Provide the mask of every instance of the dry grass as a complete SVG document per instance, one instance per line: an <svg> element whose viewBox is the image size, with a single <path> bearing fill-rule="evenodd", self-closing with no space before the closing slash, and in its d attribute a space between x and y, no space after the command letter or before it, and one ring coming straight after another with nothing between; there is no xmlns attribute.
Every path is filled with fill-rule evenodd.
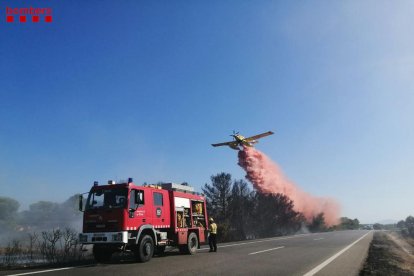
<svg viewBox="0 0 414 276"><path fill-rule="evenodd" d="M370 248L368 256L363 268L360 273L360 275L414 275L414 240L410 238L402 237L398 232L380 231L375 232Z"/></svg>

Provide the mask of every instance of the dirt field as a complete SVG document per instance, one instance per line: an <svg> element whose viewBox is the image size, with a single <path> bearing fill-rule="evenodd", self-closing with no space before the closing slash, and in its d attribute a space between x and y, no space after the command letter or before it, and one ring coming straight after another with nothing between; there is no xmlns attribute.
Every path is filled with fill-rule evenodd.
<svg viewBox="0 0 414 276"><path fill-rule="evenodd" d="M402 237L399 233L390 231L376 231L374 235L369 251L368 256L363 268L360 273L360 275L414 275L414 239Z"/></svg>

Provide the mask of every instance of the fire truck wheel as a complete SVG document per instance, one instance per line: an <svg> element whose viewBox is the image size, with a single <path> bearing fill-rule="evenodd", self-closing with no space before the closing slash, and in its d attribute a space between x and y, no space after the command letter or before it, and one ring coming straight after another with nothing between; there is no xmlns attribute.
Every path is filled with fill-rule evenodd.
<svg viewBox="0 0 414 276"><path fill-rule="evenodd" d="M154 243L152 238L150 235L146 235L142 237L142 238L134 253L135 253L136 259L140 262L145 262L149 261L152 257L154 252Z"/></svg>
<svg viewBox="0 0 414 276"><path fill-rule="evenodd" d="M198 238L196 234L196 233L193 232L189 234L188 238L187 249L187 253L191 254L192 255L196 253L198 248Z"/></svg>

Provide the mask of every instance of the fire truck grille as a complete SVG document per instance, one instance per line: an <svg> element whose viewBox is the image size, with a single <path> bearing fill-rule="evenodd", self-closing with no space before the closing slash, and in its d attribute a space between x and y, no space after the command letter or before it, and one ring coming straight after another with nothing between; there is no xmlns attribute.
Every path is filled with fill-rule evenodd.
<svg viewBox="0 0 414 276"><path fill-rule="evenodd" d="M115 232L120 230L117 223L111 223L108 222L104 223L87 223L86 226L86 232L101 232L105 231L106 232L108 231Z"/></svg>
<svg viewBox="0 0 414 276"><path fill-rule="evenodd" d="M94 242L99 241L107 241L107 237L92 237L92 241Z"/></svg>

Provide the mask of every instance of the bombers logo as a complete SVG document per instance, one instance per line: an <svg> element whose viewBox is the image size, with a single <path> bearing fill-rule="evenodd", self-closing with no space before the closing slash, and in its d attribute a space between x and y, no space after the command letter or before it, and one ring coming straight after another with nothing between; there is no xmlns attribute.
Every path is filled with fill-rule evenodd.
<svg viewBox="0 0 414 276"><path fill-rule="evenodd" d="M162 215L162 211L161 208L157 208L156 211L156 216L159 217Z"/></svg>
<svg viewBox="0 0 414 276"><path fill-rule="evenodd" d="M29 21L36 23L43 22L50 23L53 21L52 12L52 8L47 7L47 8L24 7L23 8L19 7L6 7L6 22L11 23L16 22L25 23Z"/></svg>

